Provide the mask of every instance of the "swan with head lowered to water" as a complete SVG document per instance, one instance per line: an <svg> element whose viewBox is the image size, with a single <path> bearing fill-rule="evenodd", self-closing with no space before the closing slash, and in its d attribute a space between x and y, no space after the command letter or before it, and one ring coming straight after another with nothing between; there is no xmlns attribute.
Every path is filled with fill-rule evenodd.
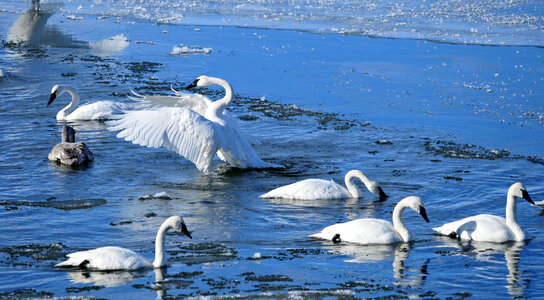
<svg viewBox="0 0 544 300"><path fill-rule="evenodd" d="M320 232L309 236L315 238L329 240L335 243L343 242L363 244L390 244L400 242L409 242L413 238L402 220L402 214L405 208L410 208L418 213L424 218L426 222L429 222L422 200L418 197L414 196L410 196L401 200L395 207L393 214L393 223L379 219L358 219L344 223L340 223L329 226L325 228Z"/></svg>
<svg viewBox="0 0 544 300"><path fill-rule="evenodd" d="M108 122L109 130L120 131L116 136L143 146L158 148L162 147L175 152L193 162L198 169L206 173L210 171L212 159L218 154L219 158L238 168L285 168L283 166L262 161L253 150L245 135L238 126L235 119L226 114L225 108L232 102L233 92L231 85L223 79L202 75L186 88L206 86L214 84L222 86L226 92L224 97L213 102L204 100L205 97L196 98L190 97L187 105L183 105L183 101L177 102L177 107L167 106L144 110L126 112L115 120Z"/></svg>
<svg viewBox="0 0 544 300"><path fill-rule="evenodd" d="M512 241L523 241L530 238L521 228L517 222L516 207L516 198L522 198L535 205L522 183L518 182L511 185L507 192L506 219L498 216L487 214L482 214L465 218L460 220L448 223L432 229L443 235L447 235L453 238L457 238L467 240L502 243Z"/></svg>
<svg viewBox="0 0 544 300"><path fill-rule="evenodd" d="M170 228L179 230L190 238L192 238L182 218L178 216L172 216L165 220L158 230L155 242L155 260L151 262L145 258L131 250L119 247L110 246L84 251L75 252L67 255L69 259L54 266L59 267L75 267L84 269L99 270L134 270L144 268L159 268L166 265L166 260L164 248L165 238L166 233Z"/></svg>
<svg viewBox="0 0 544 300"><path fill-rule="evenodd" d="M380 196L381 201L388 197L384 192L378 182L371 180L362 172L358 170L350 170L345 176L345 182L347 189L331 180L317 179L307 179L277 188L258 197L263 198L273 198L305 200L326 199L335 199L360 198L364 195L359 188L355 185L354 181L356 178L360 179L368 190L373 193Z"/></svg>
<svg viewBox="0 0 544 300"><path fill-rule="evenodd" d="M47 105L50 105L57 98L66 92L70 94L72 98L69 104L57 113L56 118L59 121L98 120L107 120L112 119L115 114L122 114L127 108L127 106L121 103L117 103L112 101L98 101L87 105L79 106L80 100L79 95L74 88L64 85L55 85L52 89L50 98Z"/></svg>

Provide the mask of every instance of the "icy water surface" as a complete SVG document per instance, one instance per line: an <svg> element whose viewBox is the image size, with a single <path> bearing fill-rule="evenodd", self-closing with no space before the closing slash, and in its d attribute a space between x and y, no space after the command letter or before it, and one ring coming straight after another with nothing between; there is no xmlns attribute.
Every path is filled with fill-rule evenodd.
<svg viewBox="0 0 544 300"><path fill-rule="evenodd" d="M165 8L151 1L146 18L117 7L135 8L134 2L71 1L64 6L49 6L50 12L34 29L19 35L33 41L32 45L9 42L15 23L24 21L29 3L7 0L1 10L0 89L0 225L0 298L50 297L153 298L212 296L230 298L452 298L544 298L543 217L540 208L518 201L519 224L535 238L524 243L496 244L460 242L432 234L431 228L454 219L480 213L503 215L508 186L521 180L535 201L544 200L544 91L543 48L522 47L501 38L491 44L508 44L503 47L430 42L434 37L402 39L371 38L368 34L343 35L324 30L301 31L295 26L230 27L189 21L190 17L213 22L196 6L184 12L182 22L159 22ZM72 170L49 162L46 155L59 140L63 123L55 121L55 113L70 101L66 94L46 107L52 85L62 82L78 89L83 103L104 100L126 101L131 88L142 94L171 94L170 86L181 89L203 73L228 79L235 89L235 100L229 109L264 160L288 166L285 170L242 171L216 161L212 174L202 175L190 162L167 150L144 148L118 139L100 122L70 123L77 130L77 140L86 142L95 155L94 163ZM168 268L130 272L85 272L54 269L67 253L108 245L127 247L151 259L156 231L164 219L172 215L182 215L194 239L177 234L167 235ZM328 225L363 217L389 219L396 203L409 194L423 198L431 224L412 211L405 211L405 220L416 239L413 243L384 246L360 246L313 240L307 237ZM384 203L368 191L362 200L316 201L265 200L257 197L277 186L308 178L323 178L343 182L344 173L356 167L380 183L389 197ZM529 32L543 19L540 12L536 21L526 16L530 7L541 5L528 3L503 7L518 21L505 35ZM204 2L224 18L228 3ZM222 90L212 87L196 90L214 99L221 97ZM294 7L293 11L313 11L311 6ZM267 7L276 14L275 1ZM96 43L116 35L109 43ZM302 28L312 23L301 19Z"/></svg>

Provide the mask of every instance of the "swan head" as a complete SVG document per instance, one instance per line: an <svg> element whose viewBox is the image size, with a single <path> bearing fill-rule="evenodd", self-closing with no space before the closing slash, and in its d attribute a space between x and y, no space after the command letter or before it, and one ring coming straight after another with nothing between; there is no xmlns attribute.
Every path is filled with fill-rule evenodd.
<svg viewBox="0 0 544 300"><path fill-rule="evenodd" d="M529 194L524 186L521 182L516 182L509 187L508 194L514 195L513 196L515 197L522 198L526 200L530 203L534 205L535 205L534 201L531 198Z"/></svg>
<svg viewBox="0 0 544 300"><path fill-rule="evenodd" d="M201 75L188 86L185 88L188 89L196 87L206 86L216 83L211 79L214 77L210 77L205 75Z"/></svg>
<svg viewBox="0 0 544 300"><path fill-rule="evenodd" d="M173 216L169 218L163 223L167 226L180 231L187 236L192 239L192 237L185 224L183 220L180 216Z"/></svg>
<svg viewBox="0 0 544 300"><path fill-rule="evenodd" d="M406 206L419 213L424 219L428 224L430 222L428 218L421 198L416 196L410 196L405 198L400 202L403 202Z"/></svg>
<svg viewBox="0 0 544 300"><path fill-rule="evenodd" d="M389 195L385 194L379 183L371 180L369 183L368 187L369 191L373 193L374 194L379 195L381 201L385 200L388 196Z"/></svg>
<svg viewBox="0 0 544 300"><path fill-rule="evenodd" d="M50 105L56 98L61 96L65 91L66 93L66 86L60 85L56 85L52 87L50 98L47 104L48 105Z"/></svg>
<svg viewBox="0 0 544 300"><path fill-rule="evenodd" d="M349 186L347 181L352 182L353 177L354 178L359 178L365 185L368 190L374 194L379 195L381 201L385 200L388 196L389 195L385 194L379 183L373 180L370 180L362 171L355 169L354 169L345 174L346 185Z"/></svg>

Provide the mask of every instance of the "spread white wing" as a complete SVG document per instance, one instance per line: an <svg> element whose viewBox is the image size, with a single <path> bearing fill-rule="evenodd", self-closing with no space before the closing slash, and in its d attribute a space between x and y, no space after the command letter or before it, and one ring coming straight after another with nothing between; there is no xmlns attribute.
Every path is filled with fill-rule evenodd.
<svg viewBox="0 0 544 300"><path fill-rule="evenodd" d="M146 106L150 108L165 107L185 107L190 109L194 111L203 116L204 116L207 108L212 102L210 99L205 96L198 94L193 94L185 93L173 90L176 95L174 96L147 96L139 94L131 90L134 96L128 96L129 99L142 102Z"/></svg>
<svg viewBox="0 0 544 300"><path fill-rule="evenodd" d="M157 148L162 147L175 152L193 162L200 171L208 172L212 161L223 139L222 134L217 132L222 130L218 125L206 119L199 114L187 108L177 107L161 107L152 110L130 111L118 117L118 119L107 123L110 127L107 129L115 131L120 130L116 137L144 146Z"/></svg>

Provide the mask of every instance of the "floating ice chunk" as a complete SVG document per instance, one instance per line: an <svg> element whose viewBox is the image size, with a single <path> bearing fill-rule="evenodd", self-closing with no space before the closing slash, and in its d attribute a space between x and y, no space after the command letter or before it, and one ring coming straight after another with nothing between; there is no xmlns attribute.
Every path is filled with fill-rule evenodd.
<svg viewBox="0 0 544 300"><path fill-rule="evenodd" d="M172 199L170 195L164 191L151 195L151 194L139 197L139 200L144 200L157 199L170 200Z"/></svg>
<svg viewBox="0 0 544 300"><path fill-rule="evenodd" d="M73 15L68 15L67 18L69 20L75 20L73 21L78 20L83 20L83 17L77 17Z"/></svg>
<svg viewBox="0 0 544 300"><path fill-rule="evenodd" d="M255 252L251 258L252 259L256 260L261 259L261 253L257 252L256 253Z"/></svg>
<svg viewBox="0 0 544 300"><path fill-rule="evenodd" d="M178 45L180 46L174 46L171 52L170 51L170 55L180 55L201 54L207 54L205 55L211 54L212 50L212 48L204 48L197 46L186 46L182 44Z"/></svg>
<svg viewBox="0 0 544 300"><path fill-rule="evenodd" d="M90 42L91 49L92 49L100 55L108 55L122 50L126 48L129 44L128 39L122 34L120 34L98 42Z"/></svg>

